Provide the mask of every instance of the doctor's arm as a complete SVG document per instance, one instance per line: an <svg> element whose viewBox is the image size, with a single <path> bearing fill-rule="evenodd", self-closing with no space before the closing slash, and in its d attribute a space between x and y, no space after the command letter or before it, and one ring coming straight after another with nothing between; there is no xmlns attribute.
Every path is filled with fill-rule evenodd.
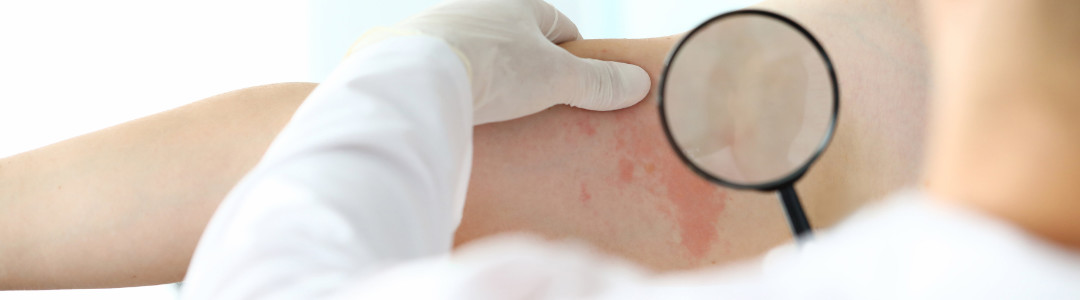
<svg viewBox="0 0 1080 300"><path fill-rule="evenodd" d="M463 78L445 78L464 74L462 68L453 66L453 54L431 38L400 38L379 45L348 61L306 101L254 170L231 192L211 221L192 260L182 295L185 299L327 299L331 298L488 299L565 299L592 296L615 299L650 297L647 293L675 295L681 292L636 285L648 280L643 270L602 255L591 255L529 239L503 239L492 249L481 243L479 252L466 250L452 259L448 258L454 228L459 221L468 169L468 144L459 139L471 133L471 122L460 117L469 113L455 110L468 94ZM442 62L422 65L411 59L428 51ZM717 295L746 295L724 286L715 287ZM400 89L403 77L417 83L413 89Z"/></svg>
<svg viewBox="0 0 1080 300"><path fill-rule="evenodd" d="M211 215L225 195L260 158L272 140L315 86L311 83L289 83L249 88L216 96L175 109L12 157L0 159L0 241L0 289L104 288L177 282L183 278L196 243ZM617 60L642 65L656 73L672 41L667 38L639 40L585 40L565 44L568 51L582 57ZM508 141L478 131L476 138L502 148ZM505 227L482 217L473 217L470 223L491 227ZM862 52L847 56L856 62L877 61ZM473 211L493 208L480 201L472 201ZM506 189L501 183L482 179L479 184ZM882 30L879 36L890 37L896 35L897 30ZM853 11L849 17L872 16L865 11ZM798 11L775 6L776 11L793 13ZM491 125L497 128L512 127L510 122ZM559 128L535 128L534 131L555 131ZM858 74L851 68L840 70L845 74ZM875 15L873 24L886 23ZM874 93L874 98L891 99Z"/></svg>
<svg viewBox="0 0 1080 300"><path fill-rule="evenodd" d="M261 298L308 299L342 294L351 283L362 281L381 269L419 258L448 254L453 244L453 233L460 221L469 177L473 125L522 117L561 103L597 110L625 109L642 99L649 88L649 77L641 68L626 64L576 58L554 44L581 38L575 26L549 4L538 0L504 1L499 2L462 0L438 5L385 31L378 31L359 40L351 55L306 101L271 145L261 162L231 191L213 217L198 245L184 284L184 298ZM506 97L521 92L520 99Z"/></svg>
<svg viewBox="0 0 1080 300"><path fill-rule="evenodd" d="M181 107L0 160L0 241L0 290L21 289L106 288L170 283L182 280L197 242L218 204L245 173L251 170L299 106L315 87L315 83L281 83L247 88L215 96ZM663 58L648 50L667 45L659 39L639 40L584 40L566 44L568 51L582 57L619 60L627 63L648 64Z"/></svg>
<svg viewBox="0 0 1080 300"><path fill-rule="evenodd" d="M272 145L259 165L241 181L219 208L202 239L185 282L185 297L192 299L227 298L273 295L296 299L324 296L330 287L400 260L446 253L452 245L452 233L460 217L469 165L472 118L469 86L464 67L447 45L431 37L406 37L387 41L349 59L324 83L316 89Z"/></svg>
<svg viewBox="0 0 1080 300"><path fill-rule="evenodd" d="M335 212L316 210L309 215L327 218L290 219L293 215L281 214L285 225L279 227L258 217L264 210L250 207L231 210L228 205L221 222L215 219L204 242L241 246L234 262L213 258L229 251L208 255L208 262L197 254L192 274L228 273L227 281L191 282L192 297L215 295L233 298L320 296L373 296L432 299L459 299L680 298L761 298L840 297L860 298L856 285L864 281L818 280L809 270L832 267L827 263L814 263L828 248L806 248L795 257L809 257L802 260L782 260L768 268L772 277L716 277L706 281L683 280L667 282L654 281L618 264L596 262L587 257L537 250L539 246L509 242L489 247L488 255L464 255L453 262L445 259L416 260L389 268L359 268L353 262L370 258L371 250L345 256L351 237L367 238L342 229L350 227L332 218ZM934 130L939 144L931 147L929 164L930 190L1023 227L1038 236L1067 245L1076 246L1075 208L1077 203L1067 196L1076 194L1075 175L1078 169L1076 121L1058 110L1076 111L1077 89L1066 80L1047 79L1015 82L1017 70L1073 76L1080 69L1075 58L1076 39L1067 34L1080 26L1053 10L1023 11L1041 6L1006 1L1014 7L998 2L973 2L961 5L977 13L973 29L1003 19L1007 25L1023 25L1019 35L1002 40L981 36L968 40L953 37L970 35L975 29L942 35L960 43L938 48L935 58L949 57L947 51L965 54L978 45L1001 47L1031 38L1030 32L1049 32L1050 40L1035 39L1037 47L1004 50L985 57L941 67L946 79L938 78L939 112L943 113ZM261 180L257 169L252 182L232 195L259 195L266 199L305 199L308 194L285 182ZM1009 192L1012 186L989 187L976 181L1009 184L1015 173L1040 178L1029 167L1051 171L1064 179L1042 182L1019 180L1014 185L1019 189L1044 188L1036 201ZM1040 135L1030 139L1043 145L1032 153L1013 148L1005 152L987 151L981 146L1019 138L1023 134ZM915 286L893 286L891 282L873 294L891 291L926 293L927 281L920 277ZM972 153L1006 160L983 160L997 162L987 166L963 165L971 161L951 155ZM988 94L995 86L980 86L986 83L1003 83L1007 92L1034 93L1035 99ZM1060 224L1048 231L1038 222L1023 219L1039 212ZM987 129L983 118L1006 117L1005 123L1022 127ZM996 54L1020 54L1037 64L1014 64L997 58ZM1013 207L1036 206L1016 213L993 211L1002 202L1011 202ZM949 76L968 77L983 72L973 86L949 81ZM1053 15L1055 22L1039 23L1035 17L1015 24L1017 11L1023 17ZM857 274L868 278L893 272L904 274L904 269L886 269ZM277 242L304 237L314 237L301 246ZM988 71L975 66L994 62L1006 63ZM290 268L304 268L302 275L285 278ZM1053 60L1043 61L1036 54L1049 50ZM1062 25L1073 25L1064 30L1030 25ZM225 200L227 205L245 202L242 196ZM233 233L234 242L226 243L220 232ZM865 232L848 233L847 237L868 238ZM843 238L822 241L843 247ZM415 226L425 226L429 221L417 218ZM322 205L301 205L302 212ZM277 248L252 247L260 242ZM335 260L355 269L336 267ZM921 257L904 252L899 258ZM930 294L943 291L930 286ZM842 261L858 256L835 257ZM277 232L296 230L283 236ZM1063 207L1065 211L1044 211ZM894 244L879 244L891 249ZM287 206L295 201L281 201ZM228 262L214 267L214 262Z"/></svg>

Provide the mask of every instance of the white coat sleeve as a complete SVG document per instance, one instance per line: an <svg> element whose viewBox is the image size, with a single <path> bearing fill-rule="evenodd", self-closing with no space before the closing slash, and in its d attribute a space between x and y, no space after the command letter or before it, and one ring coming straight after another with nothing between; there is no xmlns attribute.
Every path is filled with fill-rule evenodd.
<svg viewBox="0 0 1080 300"><path fill-rule="evenodd" d="M351 55L338 69L307 98L255 168L233 189L220 206L202 236L185 279L182 294L183 299L315 299L335 293L335 289L383 267L411 259L447 253L451 249L453 234L460 220L471 162L472 98L465 67L453 50L439 39L417 36L392 39Z"/></svg>
<svg viewBox="0 0 1080 300"><path fill-rule="evenodd" d="M459 221L470 163L471 101L465 70L456 55L441 41L423 36L392 39L353 55L329 80L313 92L259 163L225 199L200 241L185 281L183 299L749 299L1077 299L1080 289L1080 253L1049 245L1002 221L958 208L941 207L920 194L903 196L875 209L865 209L831 231L824 231L798 249L791 245L774 250L767 258L730 270L655 276L636 267L584 249L533 239L504 239L482 243L448 257L454 231Z"/></svg>

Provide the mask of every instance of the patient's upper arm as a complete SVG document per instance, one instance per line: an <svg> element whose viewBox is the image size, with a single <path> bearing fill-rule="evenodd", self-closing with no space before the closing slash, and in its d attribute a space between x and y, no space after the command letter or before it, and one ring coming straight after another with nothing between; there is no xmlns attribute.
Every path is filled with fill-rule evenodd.
<svg viewBox="0 0 1080 300"><path fill-rule="evenodd" d="M463 223L458 232L458 241L462 242L502 231L528 231L555 238L571 237L587 240L602 248L660 269L684 268L721 262L758 253L764 248L778 243L788 236L778 205L768 196L732 192L708 183L684 167L664 140L653 95L636 106L616 112L592 112L561 106L521 119L478 127L475 131L474 166ZM563 46L580 56L619 61L640 65L656 79L660 64L674 40L670 37L644 40L606 40L574 42Z"/></svg>
<svg viewBox="0 0 1080 300"><path fill-rule="evenodd" d="M684 167L663 136L654 93L644 101L628 109L611 112L590 112L560 105L526 118L476 127L474 163L463 222L456 237L459 243L505 231L527 231L554 238L576 238L586 240L601 248L658 269L679 269L714 264L757 255L791 237L782 209L772 193L730 190L708 183ZM860 205L915 181L919 163L925 87L924 69L904 60L882 59L899 50L881 51L881 45L858 36L860 31L838 26L820 38L832 56L841 84L840 120L832 144L797 186L813 226L820 228L836 223ZM597 40L566 43L562 46L578 56L625 62L642 66L653 77L654 89L664 59L677 37L636 40ZM873 31L900 45L922 41L904 41L903 31L893 30L887 22L868 22L864 31ZM817 17L806 16L810 30L823 31Z"/></svg>

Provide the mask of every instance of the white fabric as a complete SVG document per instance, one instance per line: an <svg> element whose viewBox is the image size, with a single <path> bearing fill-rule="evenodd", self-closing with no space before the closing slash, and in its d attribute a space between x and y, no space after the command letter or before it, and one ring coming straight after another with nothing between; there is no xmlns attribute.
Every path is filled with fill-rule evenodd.
<svg viewBox="0 0 1080 300"><path fill-rule="evenodd" d="M441 257L411 262L351 284L339 297L343 299L1077 299L1080 295L1080 255L1039 240L1005 223L970 211L933 202L923 194L911 192L895 196L881 206L864 210L834 230L820 233L800 249L793 244L778 247L761 259L723 268L668 275L651 275L626 263L615 260L578 245L549 243L537 238L513 237L496 238L460 251L451 258Z"/></svg>
<svg viewBox="0 0 1080 300"><path fill-rule="evenodd" d="M820 232L800 250L790 245L773 250L765 259L722 270L658 276L576 245L552 244L529 238L502 238L448 256L454 231L459 221L469 167L471 133L470 96L464 68L452 50L437 39L421 37L394 38L356 54L310 96L258 166L229 195L209 225L197 249L184 286L183 299L597 299L1056 299L1080 297L1080 258L1076 253L1057 248L999 221L963 209L936 204L920 193L903 194L879 207L864 210L831 232Z"/></svg>
<svg viewBox="0 0 1080 300"><path fill-rule="evenodd" d="M450 251L452 236L460 220L471 161L471 96L464 66L450 48L440 39L416 36L392 39L353 55L307 98L258 164L224 200L206 230L196 250L184 284L184 299L311 299L324 296L381 266Z"/></svg>

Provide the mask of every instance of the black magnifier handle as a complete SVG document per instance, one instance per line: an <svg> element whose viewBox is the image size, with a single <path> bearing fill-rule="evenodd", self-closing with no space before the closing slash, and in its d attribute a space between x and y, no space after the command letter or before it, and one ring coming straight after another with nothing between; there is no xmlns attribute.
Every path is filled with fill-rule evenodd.
<svg viewBox="0 0 1080 300"><path fill-rule="evenodd" d="M812 230L808 220L802 207L801 203L792 183L787 183L779 188L780 199L782 203L788 218L789 224L796 239L799 240L803 238L808 237Z"/></svg>

